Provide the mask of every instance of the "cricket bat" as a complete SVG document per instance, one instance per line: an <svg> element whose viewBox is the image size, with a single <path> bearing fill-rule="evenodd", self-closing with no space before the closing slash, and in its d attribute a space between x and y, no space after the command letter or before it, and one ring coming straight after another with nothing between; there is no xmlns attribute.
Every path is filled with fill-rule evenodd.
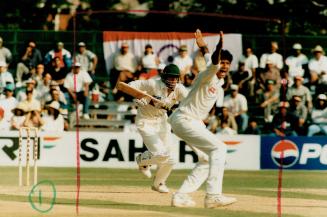
<svg viewBox="0 0 327 217"><path fill-rule="evenodd" d="M116 86L117 89L129 95L134 97L135 98L140 99L144 97L148 97L150 100L149 104L153 105L156 104L163 105L163 102L156 98L140 90L130 86L127 84L123 82L118 82L118 84Z"/></svg>

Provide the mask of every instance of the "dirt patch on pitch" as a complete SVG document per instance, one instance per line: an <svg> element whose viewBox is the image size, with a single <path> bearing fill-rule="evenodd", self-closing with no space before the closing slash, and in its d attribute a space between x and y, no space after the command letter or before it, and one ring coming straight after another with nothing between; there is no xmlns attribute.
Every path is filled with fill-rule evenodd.
<svg viewBox="0 0 327 217"><path fill-rule="evenodd" d="M143 207L136 207L134 211L130 209L124 210L120 208L127 204L149 205L166 206L170 206L172 193L165 194L161 194L153 191L149 188L124 186L87 186L85 185L81 187L80 197L81 201L86 200L94 200L91 205L95 205L97 201L110 201L115 203L108 204L109 208L97 208L82 206L80 210L81 216L111 216L133 216L137 217L152 216L181 216L181 215L164 212L160 212L140 210ZM287 214L291 214L308 217L322 217L326 216L327 210L327 200L319 200L296 198L282 198L282 213ZM220 209L239 211L243 211L274 214L277 213L277 198L247 195L236 195L231 195L237 198L238 202L232 205ZM75 206L65 206L56 204L50 216L74 216L75 210ZM57 186L57 198L74 199L76 195L74 186ZM25 195L28 193L27 189L24 190L13 187L0 188L0 194L19 195ZM296 192L303 192L320 195L326 195L327 191L319 189L285 189ZM204 191L200 191L191 195L197 203L197 208L203 208ZM15 211L22 210L32 210L28 203L7 202L11 207L16 206ZM1 212L0 216L16 216L8 214L11 209L8 209L6 215ZM6 209L0 200L0 210ZM276 191L276 189L255 189L258 190L267 190ZM22 209L19 206L28 206ZM64 215L60 214L67 213Z"/></svg>
<svg viewBox="0 0 327 217"><path fill-rule="evenodd" d="M159 212L154 211L134 210L119 209L101 208L92 208L80 206L79 211L79 215L76 215L76 211L75 207L62 205L58 205L56 204L54 208L46 214L38 212L32 209L28 202L15 202L1 201L0 199L0 217L40 217L45 215L51 217L59 217L57 216L66 217L70 217L74 216L83 217L118 217L116 216L123 217L131 217L129 216L138 217L154 217L152 216L161 217L176 217L181 216L176 214Z"/></svg>

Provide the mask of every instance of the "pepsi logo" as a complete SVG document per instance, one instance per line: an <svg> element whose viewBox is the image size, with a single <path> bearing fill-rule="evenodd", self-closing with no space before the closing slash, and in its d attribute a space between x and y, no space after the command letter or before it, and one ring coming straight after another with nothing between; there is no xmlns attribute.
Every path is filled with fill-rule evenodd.
<svg viewBox="0 0 327 217"><path fill-rule="evenodd" d="M297 161L299 157L299 152L298 148L296 144L289 140L282 140L280 141L279 141L275 144L274 145L271 151L271 156L274 163L278 166L284 168L288 168L294 165Z"/></svg>

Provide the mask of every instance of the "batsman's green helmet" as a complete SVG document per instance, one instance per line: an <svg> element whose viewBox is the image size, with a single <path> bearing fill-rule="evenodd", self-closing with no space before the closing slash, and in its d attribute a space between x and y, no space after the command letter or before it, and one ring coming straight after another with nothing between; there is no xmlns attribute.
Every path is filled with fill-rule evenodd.
<svg viewBox="0 0 327 217"><path fill-rule="evenodd" d="M179 77L180 75L180 71L178 67L174 64L170 64L168 65L163 69L163 73L162 74L166 76L170 76Z"/></svg>

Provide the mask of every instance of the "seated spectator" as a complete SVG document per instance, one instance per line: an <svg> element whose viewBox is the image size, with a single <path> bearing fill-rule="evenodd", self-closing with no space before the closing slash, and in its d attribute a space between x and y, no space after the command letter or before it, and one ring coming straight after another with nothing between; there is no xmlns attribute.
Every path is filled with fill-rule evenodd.
<svg viewBox="0 0 327 217"><path fill-rule="evenodd" d="M25 116L25 119L23 125L25 127L35 127L39 129L44 125L44 121L41 116L41 110L38 110L41 108L33 107L35 108L30 108Z"/></svg>
<svg viewBox="0 0 327 217"><path fill-rule="evenodd" d="M15 97L14 96L14 84L12 83L8 83L4 89L5 97L1 99L0 100L0 105L4 110L4 120L6 120L10 126L11 119L13 115L12 111L17 105L17 101Z"/></svg>
<svg viewBox="0 0 327 217"><path fill-rule="evenodd" d="M26 91L29 90L27 91L32 91L33 95L32 98L34 99L38 99L38 94L36 89L35 91L36 85L36 81L33 79L31 78L26 81L25 80L26 87L19 90L16 95L16 98L18 102L22 102L22 101L26 100Z"/></svg>
<svg viewBox="0 0 327 217"><path fill-rule="evenodd" d="M36 80L37 83L40 83L43 79L44 74L45 70L45 68L43 64L41 63L36 66L36 71L34 76L31 77L35 80Z"/></svg>
<svg viewBox="0 0 327 217"><path fill-rule="evenodd" d="M216 121L215 127L215 129L222 126L222 122L226 122L228 127L236 132L238 131L238 127L236 121L234 117L228 110L229 109L225 107L221 107L221 113L217 116Z"/></svg>
<svg viewBox="0 0 327 217"><path fill-rule="evenodd" d="M145 47L144 55L141 57L140 70L141 72L139 76L139 79L144 80L151 78L157 75L158 75L158 73L157 69L160 62L159 58L155 55L152 46L149 44L148 43Z"/></svg>
<svg viewBox="0 0 327 217"><path fill-rule="evenodd" d="M266 53L262 54L262 55L260 58L260 66L261 68L265 68L267 64L272 64L272 66L278 68L276 69L281 70L283 67L283 58L281 54L277 53L278 47L278 43L275 41L271 41L270 46L270 51ZM268 63L269 62L271 63Z"/></svg>
<svg viewBox="0 0 327 217"><path fill-rule="evenodd" d="M292 48L293 53L289 56L286 58L285 63L288 67L289 71L289 77L292 82L295 76L299 76L304 77L305 73L305 68L307 67L308 63L308 59L306 55L301 52L302 48L302 45L298 43L294 43Z"/></svg>
<svg viewBox="0 0 327 217"><path fill-rule="evenodd" d="M11 119L11 129L14 130L19 130L21 126L22 127L24 126L25 116L25 114L27 110L26 106L22 103L18 103L16 107L12 110L13 115Z"/></svg>
<svg viewBox="0 0 327 217"><path fill-rule="evenodd" d="M276 86L276 82L273 80L268 79L266 82L265 89L264 93L258 93L258 98L257 96L258 104L259 102L261 108L263 108L264 119L266 123L270 123L272 120L274 113L276 110L278 106L279 100L279 92Z"/></svg>
<svg viewBox="0 0 327 217"><path fill-rule="evenodd" d="M310 75L310 83L318 83L327 80L327 58L325 55L323 48L319 45L317 45L312 51L314 57L310 59L308 67L309 67Z"/></svg>
<svg viewBox="0 0 327 217"><path fill-rule="evenodd" d="M281 78L280 72L280 69L279 69L274 65L272 60L268 59L267 62L266 67L259 73L258 74L259 88L264 89L265 87L265 85L268 79L276 81L276 84L279 88L280 84Z"/></svg>
<svg viewBox="0 0 327 217"><path fill-rule="evenodd" d="M58 94L59 100L57 101L59 101L66 105L68 104L67 102L67 98L68 100L69 98L68 92L66 97L65 94L65 93L61 91L61 90L58 83L57 82L52 80L50 83L49 88L49 92L48 92L43 96L42 101L47 103L53 99L53 93L52 95L53 90L56 90L56 93Z"/></svg>
<svg viewBox="0 0 327 217"><path fill-rule="evenodd" d="M66 67L62 67L61 65L60 58L58 57L54 57L51 62L51 66L48 66L47 70L50 74L52 78L52 80L57 82L59 86L62 91L65 91L65 89L63 86L65 78L66 77L68 73L68 69Z"/></svg>
<svg viewBox="0 0 327 217"><path fill-rule="evenodd" d="M246 47L244 56L241 57L241 60L244 61L245 66L245 71L248 71L250 76L256 78L256 71L259 66L258 58L257 57L253 52L253 51L252 47L248 47L250 46Z"/></svg>
<svg viewBox="0 0 327 217"><path fill-rule="evenodd" d="M12 53L7 47L3 46L3 39L4 38L0 37L0 62L4 62L6 63L6 67L9 67L10 62L11 64L12 58Z"/></svg>
<svg viewBox="0 0 327 217"><path fill-rule="evenodd" d="M249 74L249 79L245 82L244 83L242 89L242 94L243 94L248 97L247 98L249 104L255 101L256 95L256 90L257 90L259 86L259 82L257 81L258 77L257 74L257 70L259 66L258 63L258 59L256 55L253 52L252 48L248 45L245 50L245 52L241 57L241 62L244 62L244 70L248 72Z"/></svg>
<svg viewBox="0 0 327 217"><path fill-rule="evenodd" d="M35 67L39 64L42 63L42 56L40 50L36 48L36 44L35 41L31 41L33 40L29 41L22 52L20 60L17 65L16 74L16 81L20 83L23 81L23 77L24 73L26 75L30 73L30 68L31 66Z"/></svg>
<svg viewBox="0 0 327 217"><path fill-rule="evenodd" d="M217 130L216 134L219 135L237 135L237 131L236 131L229 127L227 121L222 121L219 128Z"/></svg>
<svg viewBox="0 0 327 217"><path fill-rule="evenodd" d="M14 83L14 81L13 77L11 73L7 71L7 66L5 62L0 62L0 92L2 92L5 87L8 83Z"/></svg>
<svg viewBox="0 0 327 217"><path fill-rule="evenodd" d="M122 43L121 47L119 51L120 52L115 53L113 59L113 68L111 69L110 76L110 84L113 90L117 91L115 88L117 82L119 81L126 82L133 79L134 75L132 74L135 73L137 66L137 60L135 56L129 50L129 45L126 43Z"/></svg>
<svg viewBox="0 0 327 217"><path fill-rule="evenodd" d="M308 110L306 106L302 104L302 98L299 96L294 95L292 98L289 111L293 114L299 118L299 123L296 129L297 134L300 135L307 135L307 124L306 126L308 114Z"/></svg>
<svg viewBox="0 0 327 217"><path fill-rule="evenodd" d="M75 104L78 102L83 104L83 118L85 119L89 119L89 107L90 103L89 96L89 85L92 81L92 80L89 74L85 71L81 71L80 68L80 63L76 62L75 62L74 66L73 64L72 70L66 77L64 82L64 86L67 90L69 94L70 98L70 102ZM74 77L76 77L76 83L75 85L75 81Z"/></svg>
<svg viewBox="0 0 327 217"><path fill-rule="evenodd" d="M78 49L77 53L76 58L74 58L75 61L80 63L81 65L81 70L86 71L88 72L91 77L93 81L95 81L96 77L95 75L98 62L98 58L97 55L88 49L87 50L86 43L84 42L79 42L78 45ZM95 82L93 82L90 85L90 89L93 89Z"/></svg>
<svg viewBox="0 0 327 217"><path fill-rule="evenodd" d="M91 77L96 74L95 73L98 62L98 60L97 55L88 49L87 48L85 42L79 42L78 45L78 52L76 56L75 61L80 63L81 65L81 70L87 71L90 75Z"/></svg>
<svg viewBox="0 0 327 217"><path fill-rule="evenodd" d="M234 84L238 85L240 93L245 94L247 93L249 88L247 86L248 83L247 82L251 77L250 73L246 70L245 69L245 65L244 61L239 61L238 68L239 69L233 72L232 73L231 77L233 84Z"/></svg>
<svg viewBox="0 0 327 217"><path fill-rule="evenodd" d="M308 107L309 112L311 111L312 107L312 98L311 94L309 90L306 86L303 85L303 78L300 76L295 76L294 79L294 85L289 88L288 87L287 95L287 99L289 100L293 99L291 98L296 95L297 96L301 97L302 100L301 103Z"/></svg>
<svg viewBox="0 0 327 217"><path fill-rule="evenodd" d="M298 126L299 118L293 114L288 111L289 107L289 103L287 102L282 101L279 105L279 111L274 115L272 123L272 131L273 131L272 135L284 137L287 136L296 136L297 134L295 130Z"/></svg>
<svg viewBox="0 0 327 217"><path fill-rule="evenodd" d="M308 131L308 136L313 136L317 134L327 135L327 96L324 94L319 94L317 98L317 102L314 107L311 114L311 118L312 124L309 126Z"/></svg>
<svg viewBox="0 0 327 217"><path fill-rule="evenodd" d="M50 65L52 60L56 57L59 57L60 63L60 67L63 68L67 68L68 70L70 69L72 64L72 60L71 53L67 50L64 47L64 43L60 41L56 43L55 48L54 48L48 52L46 54L44 58L44 64L46 67Z"/></svg>
<svg viewBox="0 0 327 217"><path fill-rule="evenodd" d="M257 135L261 135L261 131L255 119L254 118L250 118L249 120L249 124L247 128L244 133L244 134Z"/></svg>
<svg viewBox="0 0 327 217"><path fill-rule="evenodd" d="M34 94L35 90L33 89L26 89L26 99L20 102L24 105L24 106L26 109L26 111L35 111L33 110L41 111L41 105L40 101L35 98L34 99Z"/></svg>
<svg viewBox="0 0 327 217"><path fill-rule="evenodd" d="M68 106L66 102L61 100L60 93L62 94L59 87L49 90L51 91L50 92L49 97L47 102L46 100L45 106L50 105L53 101L58 102L60 106L59 109L60 114L63 116L64 120L64 129L67 130L68 130L69 126L68 113Z"/></svg>
<svg viewBox="0 0 327 217"><path fill-rule="evenodd" d="M238 126L238 130L240 134L241 133L244 132L248 124L248 114L247 116L248 106L246 97L238 92L238 86L234 84L232 85L231 86L231 93L224 98L224 105L233 116L234 116Z"/></svg>
<svg viewBox="0 0 327 217"><path fill-rule="evenodd" d="M40 101L42 106L44 105L45 101L44 97L48 94L50 89L51 77L50 72L49 74L48 72L44 74L43 80L40 81L37 86L36 89L37 96L36 99Z"/></svg>
<svg viewBox="0 0 327 217"><path fill-rule="evenodd" d="M185 83L184 82L185 75L191 73L191 69L193 64L193 60L188 53L188 50L187 45L181 45L179 48L178 56L174 57L173 64L177 65L180 70L180 75L181 83Z"/></svg>
<svg viewBox="0 0 327 217"><path fill-rule="evenodd" d="M63 116L60 113L60 106L59 102L55 101L53 101L48 105L46 106L47 110L47 112L42 118L44 122L44 126L43 124L42 129L43 131L52 132L63 132L64 130L64 120Z"/></svg>

